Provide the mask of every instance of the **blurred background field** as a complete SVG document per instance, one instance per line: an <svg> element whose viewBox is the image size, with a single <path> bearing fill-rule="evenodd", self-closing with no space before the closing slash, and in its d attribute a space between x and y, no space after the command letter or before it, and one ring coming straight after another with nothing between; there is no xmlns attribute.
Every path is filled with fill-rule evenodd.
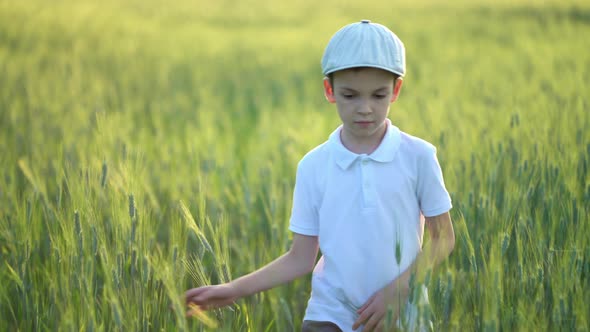
<svg viewBox="0 0 590 332"><path fill-rule="evenodd" d="M287 228L297 161L311 148L323 142L339 122L335 109L323 99L320 57L331 35L344 24L367 18L391 27L406 44L409 69L399 101L392 105L390 117L400 129L435 143L454 206L452 212L457 240L454 253L428 280L436 331L544 330L583 331L590 330L590 82L590 5L583 1L315 1L285 2L261 0L254 2L222 1L0 1L0 325L2 330L87 330L298 331L309 294L309 278L240 301L233 307L186 320L181 295L189 287L226 281L256 269L288 250L291 236Z"/></svg>

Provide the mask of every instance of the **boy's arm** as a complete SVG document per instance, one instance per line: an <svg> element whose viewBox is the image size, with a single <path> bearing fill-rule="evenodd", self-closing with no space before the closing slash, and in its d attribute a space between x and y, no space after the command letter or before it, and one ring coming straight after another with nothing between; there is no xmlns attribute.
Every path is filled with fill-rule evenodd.
<svg viewBox="0 0 590 332"><path fill-rule="evenodd" d="M383 318L387 310L388 305L393 310L394 318L398 314L401 304L406 302L408 296L410 279L414 275L416 282L421 282L424 278L429 270L434 268L449 256L454 247L455 241L455 236L449 212L447 212L437 216L425 218L425 225L430 235L430 239L407 270L385 287L376 293L357 311L359 317L353 326L353 330L357 328L362 324L365 324L365 330L370 331L377 327L381 327L383 323ZM391 299L399 299L400 297L404 301L391 301Z"/></svg>
<svg viewBox="0 0 590 332"><path fill-rule="evenodd" d="M453 249L455 244L455 238L454 231L449 213L447 212L440 215L432 217L425 217L425 225L430 236L430 241L425 243L424 247L417 257L413 264L400 276L401 280L405 284L409 284L410 278L414 273L415 280L420 281L425 277L427 272L437 266L449 256Z"/></svg>
<svg viewBox="0 0 590 332"><path fill-rule="evenodd" d="M216 308L232 304L239 298L254 294L277 286L293 280L312 271L318 254L318 236L309 236L293 233L293 241L290 250L286 253L260 269L256 271L225 284L201 287L188 290L185 295L187 305L193 303L204 309Z"/></svg>

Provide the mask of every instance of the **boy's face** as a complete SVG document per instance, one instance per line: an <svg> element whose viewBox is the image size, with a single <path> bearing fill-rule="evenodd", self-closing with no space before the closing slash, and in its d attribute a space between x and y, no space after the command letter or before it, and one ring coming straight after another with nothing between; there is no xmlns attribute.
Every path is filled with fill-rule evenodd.
<svg viewBox="0 0 590 332"><path fill-rule="evenodd" d="M324 83L326 98L331 102L336 104L343 126L342 139L346 146L347 142L357 145L372 145L380 143L382 137L386 129L386 124L385 120L389 112L390 105L398 96L402 82L401 78L394 82L394 75L384 70L373 68L354 68L346 70L338 71L333 74L333 88L327 78Z"/></svg>

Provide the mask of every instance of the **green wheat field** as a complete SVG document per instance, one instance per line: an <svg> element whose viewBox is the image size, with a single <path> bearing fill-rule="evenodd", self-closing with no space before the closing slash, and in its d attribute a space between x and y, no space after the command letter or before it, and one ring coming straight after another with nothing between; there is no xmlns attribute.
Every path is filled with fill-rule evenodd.
<svg viewBox="0 0 590 332"><path fill-rule="evenodd" d="M366 18L390 26L406 43L408 68L400 99L392 106L390 118L400 129L434 143L455 208L451 211L457 242L451 257L427 278L435 331L590 331L590 3L583 1L334 1L203 1L117 0L83 1L0 0L0 331L298 331L310 291L310 277L239 301L233 306L186 319L183 292L190 287L227 281L259 268L285 252L291 244L288 223L297 162L309 150L324 141L340 122L335 109L323 96L320 59L328 39L340 26Z"/></svg>

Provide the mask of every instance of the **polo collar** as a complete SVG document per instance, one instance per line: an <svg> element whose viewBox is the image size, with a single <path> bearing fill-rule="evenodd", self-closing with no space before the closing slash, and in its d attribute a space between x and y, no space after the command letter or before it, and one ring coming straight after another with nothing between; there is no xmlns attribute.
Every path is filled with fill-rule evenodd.
<svg viewBox="0 0 590 332"><path fill-rule="evenodd" d="M353 164L355 160L364 158L365 157L378 162L385 163L393 161L396 153L399 148L401 141L401 134L399 129L391 124L391 120L387 119L387 130L381 142L375 151L369 155L353 153L344 146L340 138L340 133L342 129L342 125L337 128L329 137L328 141L335 161L344 171Z"/></svg>

